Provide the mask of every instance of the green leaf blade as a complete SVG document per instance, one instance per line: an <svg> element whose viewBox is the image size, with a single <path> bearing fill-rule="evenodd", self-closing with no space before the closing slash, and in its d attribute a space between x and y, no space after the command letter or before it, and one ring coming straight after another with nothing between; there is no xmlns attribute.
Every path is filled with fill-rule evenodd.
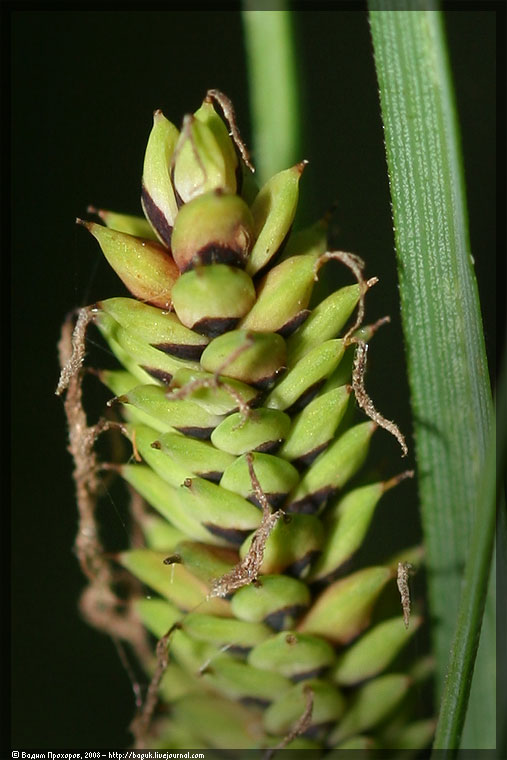
<svg viewBox="0 0 507 760"><path fill-rule="evenodd" d="M429 598L434 625L434 646L437 662L437 697L442 695L450 650L459 613L464 568L467 560L491 432L492 406L478 292L470 250L459 136L441 14L428 4L399 3L400 10L385 10L393 5L372 2L370 15L384 127L393 208L403 326L406 342L408 372L411 388L422 517L427 553ZM467 650L461 664L473 669L474 647L470 648L467 636L477 637L481 618L479 613L460 642ZM483 540L476 548L479 566L488 568L491 557L491 541ZM460 701L456 727L465 714L468 687L462 682L453 696ZM479 709L494 715L494 688L487 686ZM492 717L486 723L475 747L491 745L485 735L491 733ZM483 596L488 573L482 572ZM477 604L481 593L468 596ZM458 740L456 734L447 737L449 742ZM487 532L490 521L479 527ZM475 678L486 678L481 670Z"/></svg>

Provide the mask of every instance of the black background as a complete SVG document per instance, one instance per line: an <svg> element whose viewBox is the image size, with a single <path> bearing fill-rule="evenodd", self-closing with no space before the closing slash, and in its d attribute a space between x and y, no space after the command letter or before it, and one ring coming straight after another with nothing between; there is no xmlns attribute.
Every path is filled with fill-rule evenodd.
<svg viewBox="0 0 507 760"><path fill-rule="evenodd" d="M247 84L240 14L236 11L156 11L12 10L9 29L5 29L12 54L12 284L13 460L12 565L12 671L13 749L127 746L134 701L129 683L111 641L82 622L77 611L78 592L85 585L72 550L77 523L62 404L53 394L58 378L56 345L62 320L71 308L124 292L115 275L108 270L93 239L74 225L75 216L85 216L88 204L136 214L144 149L155 107L178 125L184 113L197 108L208 87L220 88L233 99L243 137L250 143ZM303 120L306 137L302 158L311 160L303 178L306 221L320 215L335 201L334 238L337 247L359 253L367 262L367 274L381 277L367 304L370 321L389 313L394 322L379 332L371 346L368 388L379 409L409 434L411 428L399 320L392 229L382 133L367 17L360 9L297 12L298 55L304 88ZM462 129L472 245L481 295L490 362L494 359L495 292L495 12L453 10L445 15ZM416 487L406 483L387 497L370 539L374 550L394 550L418 535ZM390 475L403 469L395 443L383 435L376 453ZM115 542L125 544L126 536L115 504L103 508Z"/></svg>

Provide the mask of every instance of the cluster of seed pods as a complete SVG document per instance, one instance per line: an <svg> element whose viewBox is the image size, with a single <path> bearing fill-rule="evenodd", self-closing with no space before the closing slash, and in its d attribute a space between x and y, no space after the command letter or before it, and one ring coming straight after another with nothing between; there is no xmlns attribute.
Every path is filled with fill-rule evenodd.
<svg viewBox="0 0 507 760"><path fill-rule="evenodd" d="M358 257L327 251L325 223L292 233L304 162L279 173L258 190L226 96L211 90L198 110L185 118L180 131L157 110L145 155L142 192L143 218L99 210L102 223L82 222L98 241L106 258L133 296L104 299L93 306L91 316L122 368L98 372L113 395L110 405L121 409L122 430L132 442L133 457L116 468L149 506L138 518L146 546L122 552L116 559L152 591L131 601L137 615L170 652L162 675L155 657L149 668L158 673L157 696L172 707L150 724L152 746L239 748L276 746L346 748L384 746L377 730L398 708L417 680L416 672L384 672L420 625L422 617L413 614L408 630L400 610L369 625L378 599L396 580L399 558L354 570L349 564L362 544L382 495L403 478L349 486L367 457L371 436L382 425L404 442L397 428L372 410L358 368L358 347L364 349L374 330L361 325L366 291L376 280L364 281ZM313 291L320 270L331 257L343 261L356 274L357 283L342 287L317 303ZM431 721L407 722L390 741L400 746L425 746L433 727ZM357 401L369 414L356 421ZM414 561L418 551L406 551L401 558ZM225 122L213 105L218 102L225 116Z"/></svg>

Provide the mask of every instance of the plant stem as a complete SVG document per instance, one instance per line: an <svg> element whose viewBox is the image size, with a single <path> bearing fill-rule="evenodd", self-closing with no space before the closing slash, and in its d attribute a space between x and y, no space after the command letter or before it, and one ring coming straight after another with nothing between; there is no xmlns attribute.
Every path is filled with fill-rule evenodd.
<svg viewBox="0 0 507 760"><path fill-rule="evenodd" d="M292 165L301 159L299 147L301 139L300 130L299 97L297 82L296 59L291 16L284 2L271 3L269 7L277 10L253 10L260 7L258 2L245 2L242 14L249 75L249 84L253 129L254 161L261 184L275 173Z"/></svg>

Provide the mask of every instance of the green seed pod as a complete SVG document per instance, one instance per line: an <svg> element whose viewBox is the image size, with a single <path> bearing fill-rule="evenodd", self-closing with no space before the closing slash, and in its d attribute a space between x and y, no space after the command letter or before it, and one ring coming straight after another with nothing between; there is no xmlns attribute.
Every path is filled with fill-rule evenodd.
<svg viewBox="0 0 507 760"><path fill-rule="evenodd" d="M357 693L350 708L349 708L336 728L329 737L329 742L333 747L346 739L376 726L394 711L406 694L411 684L410 678L400 674L389 674L377 678L365 684Z"/></svg>
<svg viewBox="0 0 507 760"><path fill-rule="evenodd" d="M145 540L147 548L166 553L173 551L178 544L185 539L186 535L162 518L150 513L146 513L139 521Z"/></svg>
<svg viewBox="0 0 507 760"><path fill-rule="evenodd" d="M171 564L173 560L182 565L196 577L205 583L209 589L214 579L230 571L236 562L237 556L235 551L227 547L210 546L201 542L187 541L182 542L176 546L174 554L166 558L166 563Z"/></svg>
<svg viewBox="0 0 507 760"><path fill-rule="evenodd" d="M236 154L236 149L229 134L229 131L223 120L217 113L213 104L213 100L210 96L206 95L201 105L194 114L195 118L207 126L213 133L217 142L221 149L224 156L226 168L228 172L228 185L235 188L230 192L235 192L236 185L235 185L238 163L238 158Z"/></svg>
<svg viewBox="0 0 507 760"><path fill-rule="evenodd" d="M305 166L304 161L271 177L261 189L255 199L252 206L252 213L254 220L254 229L255 243L252 249L247 265L247 272L252 276L267 265L271 258L277 253L289 231L295 215L298 198L298 186L300 177Z"/></svg>
<svg viewBox="0 0 507 760"><path fill-rule="evenodd" d="M333 647L321 638L305 634L289 631L284 631L263 641L255 646L248 655L248 662L255 667L260 669L277 672L295 681L303 680L315 677L334 664L336 657Z"/></svg>
<svg viewBox="0 0 507 760"><path fill-rule="evenodd" d="M308 353L291 369L286 373L267 398L265 404L268 408L295 411L295 405L301 407L310 400L311 396L315 395L325 380L338 365L343 355L344 349L343 340L336 339L326 341Z"/></svg>
<svg viewBox="0 0 507 760"><path fill-rule="evenodd" d="M171 659L174 659L181 668L192 678L198 679L201 667L209 660L217 656L218 652L217 648L205 642L198 641L191 638L180 629L181 621L187 616L181 613L172 632L167 645L170 650ZM150 624L149 618L146 623L147 627L159 638L166 634L172 626L161 629L159 625L156 631ZM221 611L225 616L225 620L230 611L227 606ZM144 622L146 615L146 610L143 610L141 616ZM148 610L148 619L152 611ZM153 604L156 600L148 600Z"/></svg>
<svg viewBox="0 0 507 760"><path fill-rule="evenodd" d="M295 256L286 260L269 270L262 280L257 290L257 299L252 309L244 318L240 324L240 328L263 332L277 332L284 336L291 335L307 317L309 313L307 308L314 285L314 267L317 255L308 254L303 256Z"/></svg>
<svg viewBox="0 0 507 760"><path fill-rule="evenodd" d="M201 680L201 673L208 663L218 656L219 652L216 647L205 642L197 641L180 630L176 630L171 637L171 642L170 651L176 662L192 677Z"/></svg>
<svg viewBox="0 0 507 760"><path fill-rule="evenodd" d="M141 581L159 593L183 611L192 609L198 605L202 604L205 611L211 614L228 615L229 603L222 599L214 599L206 600L208 589L206 585L180 564L175 564L171 566L164 564L165 554L146 549L138 549L120 553L118 557L119 562Z"/></svg>
<svg viewBox="0 0 507 760"><path fill-rule="evenodd" d="M333 575L356 551L361 545L372 519L376 507L385 490L383 483L373 483L353 490L336 503L325 515L326 540L322 548L322 552L312 569L311 576L312 581L320 581Z"/></svg>
<svg viewBox="0 0 507 760"><path fill-rule="evenodd" d="M298 626L299 631L323 636L329 640L338 644L346 644L356 637L368 625L372 608L382 589L393 577L392 571L384 567L370 567L357 571L341 580L337 581L323 591L317 599L311 609Z"/></svg>
<svg viewBox="0 0 507 760"><path fill-rule="evenodd" d="M387 668L404 646L409 642L411 637L422 623L422 617L413 615L410 622L410 628L406 630L401 615L394 618L383 621L368 631L356 642L341 655L337 664L333 671L332 676L336 683L347 686L354 684L377 675Z"/></svg>
<svg viewBox="0 0 507 760"><path fill-rule="evenodd" d="M134 425L130 424L128 427L129 436L137 454L141 456L145 463L149 465L151 469L171 485L178 487L185 481L185 479L192 476L192 472L183 467L179 466L162 452L151 445L158 439L158 431L145 425ZM180 435L182 439L186 437Z"/></svg>
<svg viewBox="0 0 507 760"><path fill-rule="evenodd" d="M172 377L171 388L175 389L182 388L185 397L195 402L207 411L214 414L223 415L236 411L239 405L244 406L248 404L253 407L258 401L260 394L257 390L246 384L223 375L217 377L212 373L187 369L181 369Z"/></svg>
<svg viewBox="0 0 507 760"><path fill-rule="evenodd" d="M262 735L261 714L236 702L215 694L213 695L188 695L175 702L171 711L172 717L176 724L181 725L196 733L205 742L205 746L221 750L225 748L246 749L255 746Z"/></svg>
<svg viewBox="0 0 507 760"><path fill-rule="evenodd" d="M153 416L134 406L124 404L122 408L122 414L124 421L133 425L144 425L156 431L154 440L159 437L161 433L167 433L171 432L180 438L184 437L170 426L156 420ZM135 388L139 388L139 383L128 371L126 375L134 380L133 384L130 378L129 380L117 377L111 378L111 376L115 370L108 372L101 372L101 380L118 396L122 397ZM156 428L152 427L157 424Z"/></svg>
<svg viewBox="0 0 507 760"><path fill-rule="evenodd" d="M107 210L90 207L86 210L90 213L97 214L108 228L120 232L137 237L149 240L158 240L157 236L154 232L150 224L145 218L127 214L123 214Z"/></svg>
<svg viewBox="0 0 507 760"><path fill-rule="evenodd" d="M199 612L187 614L182 622L183 630L191 637L220 647L229 646L235 650L248 650L272 635L271 629L262 623L257 623L208 615L204 615Z"/></svg>
<svg viewBox="0 0 507 760"><path fill-rule="evenodd" d="M371 436L376 428L376 423L369 421L357 425L347 430L316 458L312 466L303 477L294 491L289 497L287 509L290 512L313 512L319 510L325 502L353 476L362 465L367 455Z"/></svg>
<svg viewBox="0 0 507 760"><path fill-rule="evenodd" d="M287 734L304 713L307 702L305 689L310 687L313 694L313 706L310 725L313 729L321 726L323 734L330 724L336 723L344 713L346 704L345 699L336 688L324 681L314 679L295 685L268 708L264 714L264 724L265 730L272 734L279 735Z"/></svg>
<svg viewBox="0 0 507 760"><path fill-rule="evenodd" d="M245 586L236 591L231 601L231 608L235 617L250 622L264 622L276 630L291 626L294 622L308 606L310 602L310 594L306 585L300 581L287 576L273 575L263 575L259 580L258 584Z"/></svg>
<svg viewBox="0 0 507 760"><path fill-rule="evenodd" d="M231 188L231 192L236 192L236 175L238 163L235 147L230 137L228 129L223 120L215 110L212 99L207 96L200 107L193 116L210 129L222 151L227 175L227 186Z"/></svg>
<svg viewBox="0 0 507 760"><path fill-rule="evenodd" d="M190 473L217 482L226 468L235 461L235 457L216 448L210 443L176 433L166 433L157 438L157 448L173 462L175 467L183 468Z"/></svg>
<svg viewBox="0 0 507 760"><path fill-rule="evenodd" d="M225 656L217 656L210 664L203 674L204 681L220 694L248 705L257 705L261 707L265 707L281 694L287 692L292 686L291 682L278 673L258 669L250 665Z"/></svg>
<svg viewBox="0 0 507 760"><path fill-rule="evenodd" d="M218 372L222 367L227 376L262 388L269 387L284 367L286 352L284 338L274 333L257 333L246 330L233 330L212 340L201 357L201 364L208 372Z"/></svg>
<svg viewBox="0 0 507 760"><path fill-rule="evenodd" d="M302 465L309 465L328 445L334 437L336 430L344 415L350 398L351 387L345 385L321 394L314 399L294 418L290 431L279 452L280 456Z"/></svg>
<svg viewBox="0 0 507 760"><path fill-rule="evenodd" d="M280 507L287 495L299 480L299 474L293 466L276 456L260 453L251 454L253 467L261 488L270 505L274 508ZM247 458L243 455L228 466L225 470L220 483L223 488L239 494L258 506L262 507L254 491Z"/></svg>
<svg viewBox="0 0 507 760"><path fill-rule="evenodd" d="M128 392L140 384L138 380L133 374L125 370L107 370L103 369L98 372L99 379L102 383L117 396L119 396ZM159 385L159 382L153 378L149 378L152 384Z"/></svg>
<svg viewBox="0 0 507 760"><path fill-rule="evenodd" d="M173 162L173 185L181 201L185 204L198 196L213 190L219 189L232 194L236 192L236 172L237 159L225 125L214 111L212 105L204 105L204 109L209 113L210 107L217 119L211 126L209 119L202 120L198 114L186 117L175 150ZM219 122L224 132L219 131ZM200 113L205 116L204 111Z"/></svg>
<svg viewBox="0 0 507 760"><path fill-rule="evenodd" d="M205 337L188 329L180 323L176 315L128 298L112 298L98 303L98 307L109 315L135 337L159 350L183 360L198 360L208 342Z"/></svg>
<svg viewBox="0 0 507 760"><path fill-rule="evenodd" d="M171 302L171 291L179 276L179 271L172 257L164 247L155 241L146 240L112 230L95 223L82 221L78 219L78 223L86 227L98 241L108 262L132 294L139 299L164 309L169 309Z"/></svg>
<svg viewBox="0 0 507 760"><path fill-rule="evenodd" d="M306 255L310 254L319 256L325 253L327 249L328 225L327 219L321 219L312 225L291 233L287 242L281 254L281 260L283 261L293 256Z"/></svg>
<svg viewBox="0 0 507 760"><path fill-rule="evenodd" d="M211 434L211 440L214 446L233 455L240 455L250 452L272 452L278 448L288 433L290 426L290 417L284 413L277 410L261 408L253 411L246 420L238 413L232 414L225 418Z"/></svg>
<svg viewBox="0 0 507 760"><path fill-rule="evenodd" d="M253 238L253 220L251 212L245 202L237 195L225 194L219 189L198 196L184 205L179 212L174 226L171 243L171 249L174 259L180 270L184 272L197 266L212 264L228 264L244 268Z"/></svg>
<svg viewBox="0 0 507 760"><path fill-rule="evenodd" d="M172 291L173 306L182 324L201 334L214 337L234 328L244 314L248 312L255 300L255 291L251 278L242 270L222 264L215 264L185 272L177 281Z"/></svg>
<svg viewBox="0 0 507 760"><path fill-rule="evenodd" d="M180 621L183 616L180 610L172 603L165 599L146 597L135 599L134 606L135 610L141 619L143 623L154 636L160 638L176 623Z"/></svg>
<svg viewBox="0 0 507 760"><path fill-rule="evenodd" d="M355 346L351 345L345 349L343 357L337 367L327 379L321 389L321 394L327 393L330 390L345 385L351 385L352 373L354 360ZM350 404L345 414L350 411L351 407Z"/></svg>
<svg viewBox="0 0 507 760"><path fill-rule="evenodd" d="M172 229L178 210L169 172L170 165L178 139L179 133L176 127L166 119L161 111L154 111L153 125L148 141L144 159L141 203L145 214L157 236L166 246L170 246Z"/></svg>
<svg viewBox="0 0 507 760"><path fill-rule="evenodd" d="M170 645L171 656L177 659L184 672L191 675L197 675L197 681L198 691L202 691L202 686L198 675L201 667L209 660L215 658L218 652L216 647L206 642L193 639L181 630L176 630L171 634ZM176 624L180 625L182 620L187 620L187 615L182 613L175 605L165 600L150 598L136 599L135 606L136 612L148 630L159 639L163 636ZM228 608L224 607L221 611L227 613ZM231 618L224 617L224 623Z"/></svg>
<svg viewBox="0 0 507 760"><path fill-rule="evenodd" d="M304 578L308 575L310 564L319 551L324 539L322 523L316 516L303 514L291 514L278 521L269 536L264 549L263 559L260 570L261 574L275 574L284 572L292 576ZM253 537L249 536L240 549L240 557L244 558L247 554Z"/></svg>
<svg viewBox="0 0 507 760"><path fill-rule="evenodd" d="M204 411L200 405L188 400L168 399L166 391L163 387L152 385L140 385L118 398L123 403L132 406L148 415L152 418L150 423L153 428L161 432L171 432L175 429L192 437L206 439L222 420L220 416L211 414Z"/></svg>
<svg viewBox="0 0 507 760"><path fill-rule="evenodd" d="M227 541L207 530L196 517L187 508L187 504L179 497L183 489L172 488L158 475L149 466L137 465L123 465L120 470L122 477L155 509L173 526L195 540L206 541L215 545L227 545Z"/></svg>
<svg viewBox="0 0 507 760"><path fill-rule="evenodd" d="M238 495L221 488L215 484L198 477L194 477L186 480L180 488L176 489L179 499L185 504L187 509L199 519L208 531L229 544L240 545L249 533L257 528L261 520L261 515L258 509L249 502Z"/></svg>
<svg viewBox="0 0 507 760"><path fill-rule="evenodd" d="M191 361L186 362L167 354L136 337L134 333L123 327L107 313L102 311L96 311L95 322L107 341L113 339L116 343L130 358L134 362L150 376L167 384L171 381L173 375L181 368L187 366L195 368L199 365Z"/></svg>
<svg viewBox="0 0 507 760"><path fill-rule="evenodd" d="M309 316L293 336L292 334L287 342L289 366L293 366L306 354L324 341L334 338L340 331L351 315L359 300L359 286L355 284L338 290L329 296L314 308Z"/></svg>
<svg viewBox="0 0 507 760"><path fill-rule="evenodd" d="M114 337L117 329L119 329L119 325L107 315L103 314L102 326L98 326L100 331L107 342L109 348L116 358L127 371L128 375L135 379L134 385L147 384L161 385L163 381L148 372L144 369L133 359L129 353L122 348ZM131 384L130 388L134 387Z"/></svg>
<svg viewBox="0 0 507 760"><path fill-rule="evenodd" d="M139 379L135 377L129 372L118 370L102 370L99 374L100 380L117 396L122 396L139 385ZM154 421L152 416L131 406L123 406L123 416L126 422L145 425L152 426ZM147 382L154 384L158 383L146 373ZM171 428L167 425L166 430ZM140 372L145 372L141 369ZM181 435L175 432L179 436Z"/></svg>
<svg viewBox="0 0 507 760"><path fill-rule="evenodd" d="M197 694L202 690L202 686L199 682L199 680L175 662L169 662L161 680L159 688L159 695L161 699L171 702L189 694ZM169 745L174 749L174 744ZM196 746L193 744L186 746Z"/></svg>
<svg viewBox="0 0 507 760"><path fill-rule="evenodd" d="M191 538L209 541L210 534L218 539L211 543L240 545L247 535L258 527L261 517L259 510L249 502L236 494L226 491L215 484L198 477L187 477L180 486L174 483L182 477L180 472L174 473L161 458L167 459L162 453L152 449L153 455L160 454L161 459L154 456L147 459L152 469L145 468L138 465L125 465L121 467L121 474L126 480L137 488L147 501L174 525L188 534Z"/></svg>

